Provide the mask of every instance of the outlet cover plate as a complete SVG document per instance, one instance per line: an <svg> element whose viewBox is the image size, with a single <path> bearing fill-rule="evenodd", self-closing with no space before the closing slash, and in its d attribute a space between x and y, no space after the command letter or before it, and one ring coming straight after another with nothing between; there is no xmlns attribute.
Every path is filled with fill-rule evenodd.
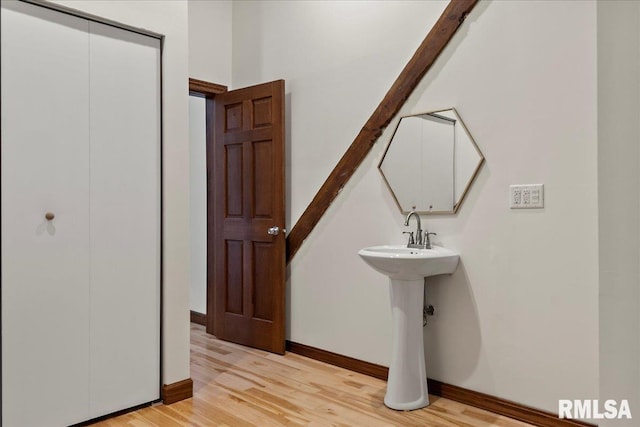
<svg viewBox="0 0 640 427"><path fill-rule="evenodd" d="M511 185L509 189L509 207L512 209L535 209L544 208L544 184L528 184L524 185Z"/></svg>

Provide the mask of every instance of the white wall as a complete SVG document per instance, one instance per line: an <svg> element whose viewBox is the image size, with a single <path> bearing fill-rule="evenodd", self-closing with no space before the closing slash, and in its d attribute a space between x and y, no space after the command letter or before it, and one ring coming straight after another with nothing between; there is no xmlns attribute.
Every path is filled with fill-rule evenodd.
<svg viewBox="0 0 640 427"><path fill-rule="evenodd" d="M598 167L600 278L599 312L600 318L600 399L629 399L633 415L640 416L639 388L640 378L640 345L638 333L640 322L639 262L640 255L640 152L638 145L640 132L640 3L623 1L598 2ZM600 426L637 426L637 420L603 421Z"/></svg>
<svg viewBox="0 0 640 427"><path fill-rule="evenodd" d="M189 77L227 86L231 86L232 48L231 38L232 34L232 0L207 1L199 0L188 0L189 44Z"/></svg>
<svg viewBox="0 0 640 427"><path fill-rule="evenodd" d="M431 79L427 78L405 108L418 110L441 104L454 105L485 156L487 161L457 218L427 220L444 245L460 250L463 266L452 280L440 278L427 284L428 300L442 311L426 331L427 356L431 363L430 375L441 380L555 412L559 398L598 398L598 301L597 194L596 17L595 2L491 2L479 4L468 23L468 35L459 35ZM546 184L545 210L517 211L507 208L508 185L538 182Z"/></svg>
<svg viewBox="0 0 640 427"><path fill-rule="evenodd" d="M187 3L182 1L159 0L117 1L91 0L65 0L55 2L74 9L165 35L163 50L163 244L163 383L168 384L189 378L189 248L189 167L188 112L188 66Z"/></svg>
<svg viewBox="0 0 640 427"><path fill-rule="evenodd" d="M188 0L189 62L189 77L227 86L231 86L232 50L232 2L228 0L212 1ZM191 255L190 274L190 306L193 311L206 314L206 282L207 278L206 263L206 235L207 231L206 218L206 149L204 113L204 101L191 100L190 105L190 157L191 161L190 180L190 251Z"/></svg>
<svg viewBox="0 0 640 427"><path fill-rule="evenodd" d="M190 233L190 310L206 315L207 301L207 208L206 204L207 200L206 134L206 105L205 98L190 96L189 101L190 177L190 204L189 209L190 221L189 225Z"/></svg>
<svg viewBox="0 0 640 427"><path fill-rule="evenodd" d="M233 88L241 87L282 78L286 80L288 131L287 175L290 179L287 200L289 226L295 223L349 145L445 7L445 1L423 2L364 2L360 1L314 2L244 1L233 3Z"/></svg>
<svg viewBox="0 0 640 427"><path fill-rule="evenodd" d="M455 106L487 159L458 215L423 217L428 229L439 233L436 242L461 252L462 263L453 277L428 279L428 299L437 309L425 331L428 375L432 378L554 412L559 398L598 398L598 313L596 4L592 2L503 2L481 1L402 111L403 115ZM444 8L445 2L234 2L233 7L233 86L237 87L280 78L286 79L288 132L289 228L297 219ZM366 266L356 255L358 249L375 244L403 242L402 217L375 168L396 123L395 119L292 261L288 291L288 339L376 363L389 365L391 325L387 279ZM543 182L546 187L545 210L511 212L507 205L508 185Z"/></svg>

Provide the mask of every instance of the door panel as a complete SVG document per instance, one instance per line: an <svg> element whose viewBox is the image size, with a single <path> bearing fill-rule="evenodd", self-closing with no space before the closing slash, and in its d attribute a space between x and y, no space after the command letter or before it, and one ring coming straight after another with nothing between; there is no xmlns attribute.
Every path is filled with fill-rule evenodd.
<svg viewBox="0 0 640 427"><path fill-rule="evenodd" d="M214 215L214 288L215 292L214 333L220 338L278 353L284 353L285 302L285 236L283 232L273 235L267 231L274 226L282 230L285 224L284 209L284 81L278 81L217 95L214 100L215 134L213 145L214 169L214 194L209 203Z"/></svg>
<svg viewBox="0 0 640 427"><path fill-rule="evenodd" d="M70 425L159 398L160 186L160 61L158 40L22 2L2 2L2 145L2 425L28 427ZM50 222L44 218L46 211L56 215Z"/></svg>
<svg viewBox="0 0 640 427"><path fill-rule="evenodd" d="M227 290L226 295L226 311L230 313L242 315L244 306L243 301L243 272L241 262L243 258L243 241L225 240L226 248L225 254L226 256L226 279L227 281L225 286Z"/></svg>
<svg viewBox="0 0 640 427"><path fill-rule="evenodd" d="M21 2L2 2L1 21L2 133L1 137L2 253L2 411L4 426L29 426L69 425L88 419L89 399L89 206L89 132L88 125L89 103L88 25L87 21ZM43 218L47 211L56 215L52 222Z"/></svg>
<svg viewBox="0 0 640 427"><path fill-rule="evenodd" d="M266 218L269 219L273 218L273 206L274 202L271 189L273 188L273 164L272 159L273 155L271 139L266 141L257 141L253 143L253 156L254 174L252 194L254 199L253 203L254 217Z"/></svg>
<svg viewBox="0 0 640 427"><path fill-rule="evenodd" d="M91 373L90 396L92 418L159 399L160 303L160 43L157 39L98 23L90 22L91 100L90 134L91 142L90 164L91 168L91 288L90 349Z"/></svg>
<svg viewBox="0 0 640 427"><path fill-rule="evenodd" d="M253 254L254 264L253 275L254 291L253 295L254 317L262 320L273 321L274 312L272 308L274 303L274 290L272 284L274 283L273 270L271 267L271 263L275 256L274 251L274 245L268 243L254 242L253 247L254 252Z"/></svg>
<svg viewBox="0 0 640 427"><path fill-rule="evenodd" d="M243 149L243 144L229 144L225 146L225 157L226 191L227 197L225 203L226 207L226 215L228 218L233 217L242 217L244 209L243 204L244 195L243 194L243 157L242 153Z"/></svg>

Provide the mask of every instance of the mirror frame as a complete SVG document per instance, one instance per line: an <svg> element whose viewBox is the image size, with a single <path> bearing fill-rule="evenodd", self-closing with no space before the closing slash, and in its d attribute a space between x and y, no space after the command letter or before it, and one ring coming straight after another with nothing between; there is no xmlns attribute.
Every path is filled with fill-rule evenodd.
<svg viewBox="0 0 640 427"><path fill-rule="evenodd" d="M378 170L382 177L384 182L392 196L401 213L408 214L410 211L403 209L395 193L382 169L382 164L385 158L403 119L406 118L439 113L446 111L453 111L453 112L470 141L479 156L479 160L477 165L460 196L459 200L455 201L454 205L452 210L442 211L415 211L419 214L423 215L435 215L456 214L463 202L470 188L478 174L485 160L484 156L463 121L460 115L454 107L442 109L406 115L400 117L391 137L378 164Z"/></svg>

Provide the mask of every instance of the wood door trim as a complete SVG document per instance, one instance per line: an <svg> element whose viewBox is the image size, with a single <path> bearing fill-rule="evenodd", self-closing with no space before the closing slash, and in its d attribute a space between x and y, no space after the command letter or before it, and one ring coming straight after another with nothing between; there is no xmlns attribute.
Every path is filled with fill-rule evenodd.
<svg viewBox="0 0 640 427"><path fill-rule="evenodd" d="M286 343L286 351L337 366L359 373L383 380L387 381L388 372L388 368L383 366L364 361L347 356L287 340Z"/></svg>
<svg viewBox="0 0 640 427"><path fill-rule="evenodd" d="M435 395L482 409L541 427L598 427L593 424L571 419L559 419L556 414L544 411L511 401L490 395L441 382L428 378L429 394ZM383 366L291 341L286 341L286 350L296 354L386 381L388 374L388 368Z"/></svg>
<svg viewBox="0 0 640 427"><path fill-rule="evenodd" d="M205 97L216 96L214 95L226 92L228 90L227 86L200 80L193 78L189 78L189 89L190 95Z"/></svg>
<svg viewBox="0 0 640 427"><path fill-rule="evenodd" d="M207 313L213 313L215 305L213 282L213 273L214 269L213 265L214 243L214 221L215 215L214 208L213 191L211 179L214 165L213 158L213 147L212 143L214 135L214 129L213 100L216 95L227 92L227 86L193 78L189 78L189 94L191 95L205 98L206 106L205 126L206 128L206 162L207 184L207 199L206 203L207 209L207 271L206 275L207 279L206 292ZM215 325L214 322L215 317L211 315L204 317L206 329L206 333L213 334ZM190 321L194 321L192 313Z"/></svg>
<svg viewBox="0 0 640 427"><path fill-rule="evenodd" d="M207 325L207 315L202 313L191 310L190 313L190 322L205 326Z"/></svg>
<svg viewBox="0 0 640 427"><path fill-rule="evenodd" d="M191 378L187 379L170 384L163 385L162 392L162 398L163 404L168 405L186 399L193 397L193 382Z"/></svg>
<svg viewBox="0 0 640 427"><path fill-rule="evenodd" d="M290 262L331 204L355 172L386 127L396 114L444 49L475 5L478 0L452 0L447 7L393 84L385 96L319 190L291 231L287 239L287 263Z"/></svg>
<svg viewBox="0 0 640 427"><path fill-rule="evenodd" d="M436 380L428 379L428 385L430 393L489 411L541 427L597 427L596 425L577 420L569 419L561 419L555 414L527 406L508 400L445 383Z"/></svg>

